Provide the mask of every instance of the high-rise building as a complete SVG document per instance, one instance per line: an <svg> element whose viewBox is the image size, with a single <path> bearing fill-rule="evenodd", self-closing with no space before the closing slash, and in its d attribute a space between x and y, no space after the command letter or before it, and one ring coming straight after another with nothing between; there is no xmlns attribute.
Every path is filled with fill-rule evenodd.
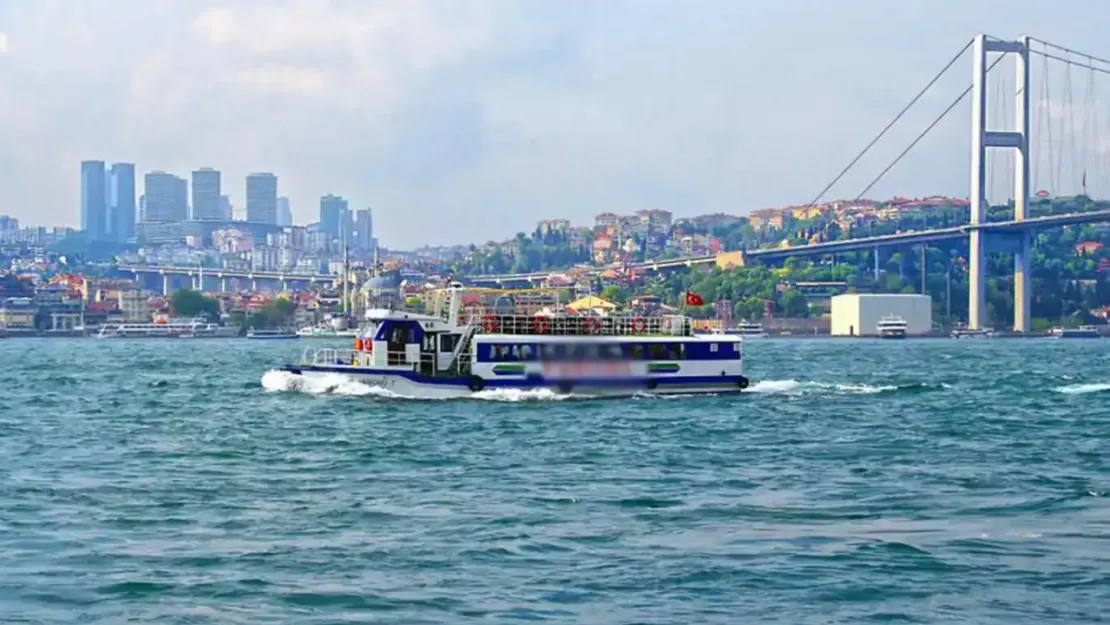
<svg viewBox="0 0 1110 625"><path fill-rule="evenodd" d="M136 190L135 167L133 163L115 163L111 167L108 177L108 201L110 221L110 229L113 241L126 242L135 236L136 210Z"/></svg>
<svg viewBox="0 0 1110 625"><path fill-rule="evenodd" d="M234 219L233 212L233 207L229 195L221 195L220 200L220 212L223 220L230 221Z"/></svg>
<svg viewBox="0 0 1110 625"><path fill-rule="evenodd" d="M93 240L106 240L109 230L105 161L91 160L81 162L81 229Z"/></svg>
<svg viewBox="0 0 1110 625"><path fill-rule="evenodd" d="M214 169L205 167L192 172L191 176L192 196L192 220L196 221L219 220L225 219L222 209L221 198L221 173Z"/></svg>
<svg viewBox="0 0 1110 625"><path fill-rule="evenodd" d="M277 224L277 177L270 173L253 173L246 176L246 209L248 222L272 224Z"/></svg>
<svg viewBox="0 0 1110 625"><path fill-rule="evenodd" d="M342 242L341 237L347 236L351 233L350 218L347 199L331 194L321 196L319 212L319 230L326 234L329 244L336 249L340 249Z"/></svg>
<svg viewBox="0 0 1110 625"><path fill-rule="evenodd" d="M357 211L355 215L351 244L354 247L368 253L373 251L372 241L373 237L372 218L372 212L370 208Z"/></svg>
<svg viewBox="0 0 1110 625"><path fill-rule="evenodd" d="M182 222L187 220L188 212L188 186L186 180L170 173L158 171L145 174L144 205L144 222Z"/></svg>
<svg viewBox="0 0 1110 625"><path fill-rule="evenodd" d="M288 197L279 197L277 200L277 225L284 227L293 226L293 221L290 203Z"/></svg>

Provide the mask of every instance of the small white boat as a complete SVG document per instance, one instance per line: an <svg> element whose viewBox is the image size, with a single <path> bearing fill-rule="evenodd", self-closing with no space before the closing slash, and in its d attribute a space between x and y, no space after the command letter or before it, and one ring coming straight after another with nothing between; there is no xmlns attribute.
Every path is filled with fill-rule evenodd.
<svg viewBox="0 0 1110 625"><path fill-rule="evenodd" d="M1077 328L1071 328L1055 327L1050 332L1050 337L1058 339L1067 339L1081 338L1085 339L1102 338L1096 326L1084 325Z"/></svg>
<svg viewBox="0 0 1110 625"><path fill-rule="evenodd" d="M722 335L739 336L745 338L764 338L769 336L760 322L741 321L735 328L726 329L716 328L710 334Z"/></svg>
<svg viewBox="0 0 1110 625"><path fill-rule="evenodd" d="M246 333L246 338L250 339L265 340L282 340L299 339L299 334L287 330L261 329L256 329L252 328Z"/></svg>
<svg viewBox="0 0 1110 625"><path fill-rule="evenodd" d="M889 315L882 318L877 324L877 330L880 338L889 339L905 339L907 332L907 322L902 317L895 315Z"/></svg>
<svg viewBox="0 0 1110 625"><path fill-rule="evenodd" d="M961 339L989 338L994 336L994 332L993 329L982 329L956 328L951 331L952 338Z"/></svg>

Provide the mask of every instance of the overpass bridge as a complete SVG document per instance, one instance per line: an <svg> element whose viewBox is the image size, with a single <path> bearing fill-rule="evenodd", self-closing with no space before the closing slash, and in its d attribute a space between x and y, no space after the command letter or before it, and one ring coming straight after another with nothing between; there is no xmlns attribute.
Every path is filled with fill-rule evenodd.
<svg viewBox="0 0 1110 625"><path fill-rule="evenodd" d="M1014 220L968 224L944 228L858 238L787 247L746 250L740 252L745 261L776 262L790 258L819 257L839 253L872 250L882 248L911 246L970 237L970 232L983 232L995 239L990 247L994 251L1005 251L1013 247L1007 239L1029 232L1071 225L1091 223L1110 223L1110 209ZM731 252L725 252L718 254L696 256L628 264L627 269L654 272L669 269L717 264L719 260L725 260ZM481 283L539 282L557 271L473 276L470 281ZM589 269L589 275L597 276L608 268Z"/></svg>
<svg viewBox="0 0 1110 625"><path fill-rule="evenodd" d="M219 281L221 291L228 291L227 280L245 280L250 282L253 290L257 290L259 281L278 282L283 290L287 290L290 284L296 283L307 284L337 284L341 279L339 275L325 274L309 274L292 272L253 271L207 268L196 266L127 264L115 267L115 271L122 273L129 273L138 278L146 276L159 275L162 279L162 290L164 295L169 295L174 279L187 278L192 288L202 290L206 279Z"/></svg>

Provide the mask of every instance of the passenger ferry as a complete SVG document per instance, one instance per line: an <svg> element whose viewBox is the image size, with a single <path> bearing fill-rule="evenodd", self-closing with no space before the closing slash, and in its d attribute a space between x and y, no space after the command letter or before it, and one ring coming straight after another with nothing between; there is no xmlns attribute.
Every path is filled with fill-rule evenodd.
<svg viewBox="0 0 1110 625"><path fill-rule="evenodd" d="M160 322L144 323L121 323L113 322L103 324L97 333L92 336L99 338L229 338L238 336L240 328L222 326L210 322L203 318L169 318Z"/></svg>
<svg viewBox="0 0 1110 625"><path fill-rule="evenodd" d="M902 317L895 315L891 315L882 318L877 324L877 330L880 338L891 339L905 339L907 332L907 323Z"/></svg>
<svg viewBox="0 0 1110 625"><path fill-rule="evenodd" d="M465 288L454 285L435 292L435 300L427 314L382 308L369 310L353 349L305 349L300 363L282 366L282 370L298 376L319 377L338 374L405 395L450 398L492 389L549 389L565 395L576 391L589 396L626 396L645 391L656 394L735 393L747 388L750 382L742 373L742 339L738 336L694 335L691 320L681 315L649 317L579 315L560 311L531 313L465 310L462 305Z"/></svg>
<svg viewBox="0 0 1110 625"><path fill-rule="evenodd" d="M1050 332L1050 336L1057 339L1072 338L1102 338L1096 326L1085 325L1074 328L1055 327Z"/></svg>

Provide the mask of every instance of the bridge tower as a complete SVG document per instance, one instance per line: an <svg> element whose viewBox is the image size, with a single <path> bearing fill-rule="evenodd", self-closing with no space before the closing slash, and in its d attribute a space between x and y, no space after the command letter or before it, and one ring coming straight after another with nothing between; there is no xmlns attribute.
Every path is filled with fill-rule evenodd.
<svg viewBox="0 0 1110 625"><path fill-rule="evenodd" d="M1030 38L1026 36L1016 41L999 41L980 34L973 39L972 138L970 203L969 280L969 328L982 329L985 312L985 232L976 227L986 221L986 148L1016 149L1014 185L1015 220L1026 220L1028 199L1030 195L1030 99L1028 87L1030 82ZM988 58L989 53L1012 54L1016 55L1016 97L1014 129L1006 131L988 131L987 106L987 90ZM1015 250L1014 331L1027 333L1030 329L1030 303L1031 244L1029 231L1022 229Z"/></svg>

